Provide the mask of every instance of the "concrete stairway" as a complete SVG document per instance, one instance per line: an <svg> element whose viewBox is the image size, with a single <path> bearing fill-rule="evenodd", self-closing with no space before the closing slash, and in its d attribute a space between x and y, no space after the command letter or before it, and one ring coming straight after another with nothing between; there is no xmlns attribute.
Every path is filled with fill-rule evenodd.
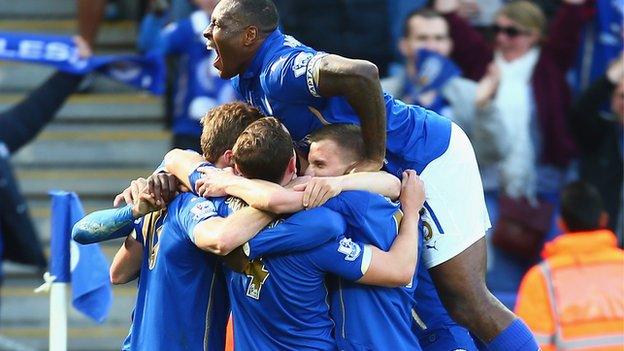
<svg viewBox="0 0 624 351"><path fill-rule="evenodd" d="M30 144L13 156L13 165L23 193L27 196L31 214L47 250L49 246L50 202L46 193L51 189L77 191L87 212L111 206L113 196L127 186L129 180L150 173L159 162L168 148L170 136L163 128L162 119L164 113L160 98L154 97L102 77L96 77L88 94L75 94L69 100L52 123ZM4 263L5 277L0 294L0 350L47 350L49 308L46 294L34 294L32 290L42 282L41 274L14 264ZM114 303L110 318L100 326L73 310L69 312L69 350L119 350L128 329L136 291L135 282L114 288ZM75 32L75 0L0 0L0 30L7 30L70 34ZM46 67L0 61L0 112L20 100L26 93L45 80L53 71ZM132 20L105 23L100 33L95 53L132 52L138 27ZM122 239L101 245L105 253L111 260ZM120 2L129 14L136 10L136 1L126 0Z"/></svg>

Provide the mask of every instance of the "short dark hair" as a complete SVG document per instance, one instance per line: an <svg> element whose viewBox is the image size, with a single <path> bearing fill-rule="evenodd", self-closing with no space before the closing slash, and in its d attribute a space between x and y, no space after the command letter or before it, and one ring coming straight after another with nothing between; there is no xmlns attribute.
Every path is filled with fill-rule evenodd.
<svg viewBox="0 0 624 351"><path fill-rule="evenodd" d="M366 157L365 147L360 128L358 125L350 124L332 124L330 125L326 125L311 134L309 140L311 143L323 140L330 140L336 143L340 148L349 153L352 159L348 161L356 162L362 160Z"/></svg>
<svg viewBox="0 0 624 351"><path fill-rule="evenodd" d="M247 178L264 180L276 183L281 181L288 164L293 156L293 146L290 135L278 120L272 117L265 117L254 122L245 129L238 138L233 149L233 160L242 174Z"/></svg>
<svg viewBox="0 0 624 351"><path fill-rule="evenodd" d="M272 0L233 0L232 14L239 22L245 26L252 25L257 27L261 33L268 33L272 32L277 28L279 21L279 14L275 5Z"/></svg>
<svg viewBox="0 0 624 351"><path fill-rule="evenodd" d="M603 204L599 193L595 187L586 182L580 181L574 181L563 188L561 195L561 218L571 232L582 231L587 231L600 229L600 218L604 210Z"/></svg>
<svg viewBox="0 0 624 351"><path fill-rule="evenodd" d="M410 30L409 23L412 18L417 16L422 17L427 19L440 18L446 22L446 19L441 14L430 8L425 7L420 9L414 10L408 14L405 18L403 25L403 37L406 38L410 35Z"/></svg>
<svg viewBox="0 0 624 351"><path fill-rule="evenodd" d="M200 141L202 152L207 161L215 163L224 152L232 149L239 135L253 122L263 117L260 111L251 105L241 102L231 102L210 109L201 121L203 128Z"/></svg>

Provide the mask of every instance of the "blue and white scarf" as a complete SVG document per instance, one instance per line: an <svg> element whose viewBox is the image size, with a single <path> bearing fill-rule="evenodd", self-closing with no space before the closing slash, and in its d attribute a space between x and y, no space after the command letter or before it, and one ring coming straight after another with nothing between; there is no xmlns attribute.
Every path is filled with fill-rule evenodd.
<svg viewBox="0 0 624 351"><path fill-rule="evenodd" d="M155 95L164 93L165 67L162 57L153 55L143 56L127 54L121 55L110 55L92 56L86 59L80 58L75 44L69 36L0 31L0 60L6 60L48 65L65 72L76 74L85 74L95 71L99 72L113 79L140 89L148 90Z"/></svg>

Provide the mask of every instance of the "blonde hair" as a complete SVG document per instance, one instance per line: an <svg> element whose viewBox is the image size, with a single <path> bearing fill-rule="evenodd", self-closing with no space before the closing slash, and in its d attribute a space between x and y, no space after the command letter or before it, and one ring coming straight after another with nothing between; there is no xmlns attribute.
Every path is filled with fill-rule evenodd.
<svg viewBox="0 0 624 351"><path fill-rule="evenodd" d="M499 10L497 16L505 16L517 24L524 29L537 33L541 37L545 34L546 24L546 19L544 14L538 6L531 2L524 0L517 0L509 3Z"/></svg>

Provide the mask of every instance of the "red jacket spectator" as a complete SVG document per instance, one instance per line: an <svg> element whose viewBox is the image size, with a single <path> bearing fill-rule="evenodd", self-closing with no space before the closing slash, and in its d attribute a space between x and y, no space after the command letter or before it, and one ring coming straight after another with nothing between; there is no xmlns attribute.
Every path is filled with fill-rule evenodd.
<svg viewBox="0 0 624 351"><path fill-rule="evenodd" d="M570 91L564 76L568 69L572 66L580 40L580 36L583 25L591 16L591 9L586 5L576 5L563 3L551 24L548 37L542 43L539 57L532 76L532 86L543 143L541 158L542 162L561 166L565 166L574 154L575 148L573 141L567 130L566 119L571 100ZM450 25L452 39L455 44L451 57L462 69L466 77L478 81L485 73L489 63L494 59L494 48L465 20L454 13L450 13L445 16Z"/></svg>

